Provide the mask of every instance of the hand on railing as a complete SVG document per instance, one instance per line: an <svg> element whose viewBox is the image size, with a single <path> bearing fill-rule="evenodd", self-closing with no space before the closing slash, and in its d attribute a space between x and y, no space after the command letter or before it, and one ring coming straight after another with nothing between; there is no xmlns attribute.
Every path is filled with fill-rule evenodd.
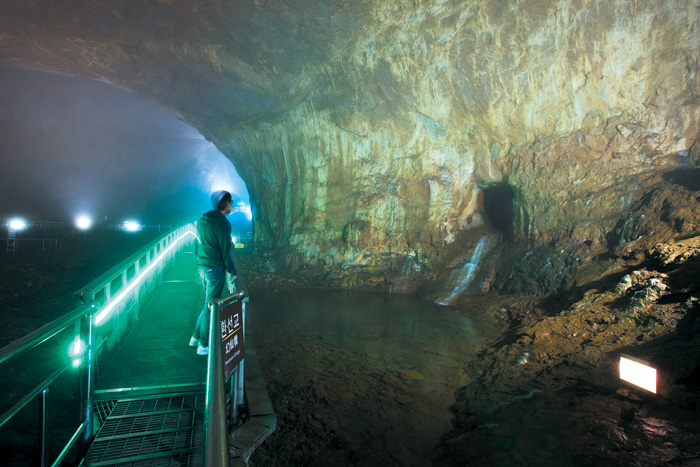
<svg viewBox="0 0 700 467"><path fill-rule="evenodd" d="M229 294L233 294L236 290L236 286L235 281L237 278L237 276L232 275L228 273L226 275L226 283Z"/></svg>

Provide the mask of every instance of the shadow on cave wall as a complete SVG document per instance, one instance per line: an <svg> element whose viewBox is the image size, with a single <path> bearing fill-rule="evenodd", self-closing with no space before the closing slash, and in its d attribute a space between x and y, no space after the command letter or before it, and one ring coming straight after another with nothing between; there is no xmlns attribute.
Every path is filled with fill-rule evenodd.
<svg viewBox="0 0 700 467"><path fill-rule="evenodd" d="M483 188L483 200L484 212L489 222L495 229L504 234L504 238L509 238L512 236L513 216L513 202L515 194L511 186L505 183L494 185Z"/></svg>
<svg viewBox="0 0 700 467"><path fill-rule="evenodd" d="M663 178L668 182L682 186L690 191L700 191L700 168L691 169L691 168L684 167L663 173Z"/></svg>

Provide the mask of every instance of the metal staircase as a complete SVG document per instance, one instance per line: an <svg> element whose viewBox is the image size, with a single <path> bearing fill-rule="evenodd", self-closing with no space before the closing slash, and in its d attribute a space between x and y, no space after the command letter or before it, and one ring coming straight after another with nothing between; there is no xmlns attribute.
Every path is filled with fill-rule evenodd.
<svg viewBox="0 0 700 467"><path fill-rule="evenodd" d="M167 466L201 466L203 455L204 394L194 394L124 400L112 404L104 403L100 404L113 406L108 416L100 422L101 428L81 464L83 466L130 466L134 467Z"/></svg>

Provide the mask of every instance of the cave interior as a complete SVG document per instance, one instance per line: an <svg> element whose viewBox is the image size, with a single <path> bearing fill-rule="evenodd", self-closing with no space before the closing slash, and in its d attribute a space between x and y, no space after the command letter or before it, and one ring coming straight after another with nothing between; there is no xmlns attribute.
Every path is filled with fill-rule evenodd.
<svg viewBox="0 0 700 467"><path fill-rule="evenodd" d="M543 407L535 395L545 388L588 399L618 398L618 416L607 427L675 414L676 433L700 433L700 275L700 82L697 78L700 48L700 4L696 1L573 1L430 0L349 2L344 0L132 1L122 0L54 2L28 0L5 4L0 19L0 64L99 81L158 104L199 132L231 161L246 184L253 209L253 253L243 258L251 282L276 288L335 287L405 294L440 303L450 291L449 306L463 313L475 313L502 326L503 334L465 367L468 375L453 407L454 429L433 452L433 465L490 465L492 458L476 447L485 439L479 417L501 413L524 420ZM658 395L652 399L618 387L614 369L620 352L636 355L659 366ZM688 434L663 457L660 441L645 452L656 462L696 465L700 447ZM646 465L639 458L602 446L616 465ZM517 465L537 465L514 455Z"/></svg>

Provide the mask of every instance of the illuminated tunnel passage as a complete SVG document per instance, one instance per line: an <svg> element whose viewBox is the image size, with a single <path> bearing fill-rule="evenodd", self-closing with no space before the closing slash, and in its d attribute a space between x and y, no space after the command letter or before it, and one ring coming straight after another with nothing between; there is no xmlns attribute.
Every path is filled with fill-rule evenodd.
<svg viewBox="0 0 700 467"><path fill-rule="evenodd" d="M18 216L33 225L37 222L73 223L76 218L89 219L86 226L93 230L105 224L118 224L129 220L142 225L179 225L196 220L211 207L209 198L212 192L223 189L232 193L237 210L229 218L235 232L251 232L250 199L246 184L229 159L197 130L157 104L101 82L34 71L0 67L0 126L12 138L0 138L0 153L3 157L3 169L0 174L0 222Z"/></svg>

